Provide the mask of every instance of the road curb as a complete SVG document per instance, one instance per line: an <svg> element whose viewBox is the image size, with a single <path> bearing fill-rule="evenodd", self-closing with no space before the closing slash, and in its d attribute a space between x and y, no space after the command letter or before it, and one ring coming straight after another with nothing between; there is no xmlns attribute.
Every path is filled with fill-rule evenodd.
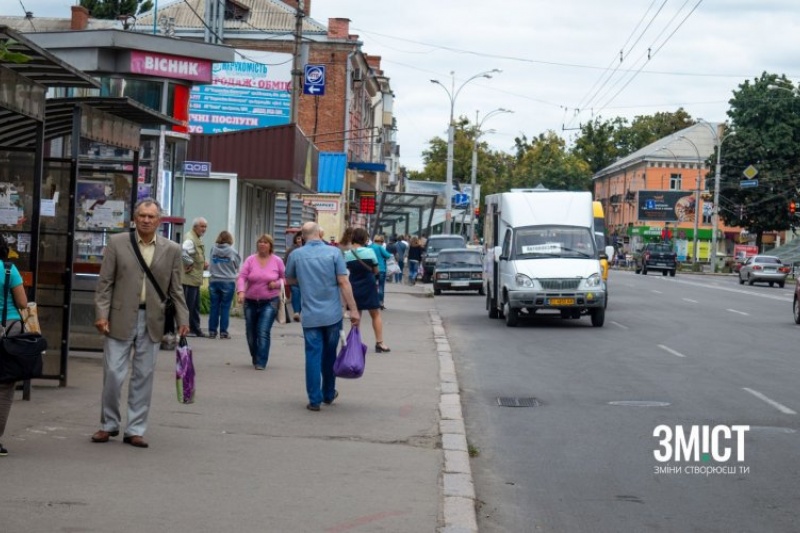
<svg viewBox="0 0 800 533"><path fill-rule="evenodd" d="M451 350L441 318L436 310L429 311L439 361L440 383L439 423L444 459L442 474L441 513L444 526L438 529L439 533L474 533L478 531L475 507L475 493L470 464L458 382Z"/></svg>

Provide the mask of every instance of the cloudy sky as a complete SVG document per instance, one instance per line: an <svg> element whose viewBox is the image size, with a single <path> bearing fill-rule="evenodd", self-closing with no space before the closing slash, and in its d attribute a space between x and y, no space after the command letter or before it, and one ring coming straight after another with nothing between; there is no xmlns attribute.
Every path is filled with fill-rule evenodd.
<svg viewBox="0 0 800 533"><path fill-rule="evenodd" d="M421 153L434 136L445 138L451 103L443 88L429 82L436 78L450 88L454 71L456 90L471 76L494 68L503 70L491 79L477 79L464 86L455 100L455 114L474 121L476 110L483 116L496 108L508 108L514 113L493 115L484 123L485 139L493 149L512 151L515 136L532 137L551 129L569 141L578 133L573 129L599 115L604 118L627 117L685 108L692 116L712 121L726 120L727 101L738 84L765 71L787 75L792 81L800 82L800 4L795 0L507 0L501 2L482 0L311 0L310 16L321 22L338 16L351 19L351 33L360 35L366 53L382 56L382 65L396 95L395 107L402 164L415 171L422 168ZM27 10L38 16L69 16L69 0L21 0ZM19 0L4 0L0 13L20 16L24 13Z"/></svg>

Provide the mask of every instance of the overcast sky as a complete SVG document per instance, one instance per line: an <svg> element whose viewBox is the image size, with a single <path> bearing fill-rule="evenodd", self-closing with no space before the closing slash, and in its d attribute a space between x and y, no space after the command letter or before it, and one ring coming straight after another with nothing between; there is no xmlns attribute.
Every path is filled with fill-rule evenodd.
<svg viewBox="0 0 800 533"><path fill-rule="evenodd" d="M504 71L490 79L477 79L464 86L455 101L455 114L474 121L476 109L482 116L497 108L508 108L514 113L491 116L482 128L496 130L482 137L494 149L511 152L517 135L532 137L551 129L569 141L578 133L573 129L599 115L604 118L627 117L685 108L693 117L722 122L733 90L744 80L755 78L765 71L786 75L796 83L800 78L800 3L796 0L511 0L501 2L482 0L311 0L310 17L327 24L328 18L350 18L352 33L360 35L366 53L382 56L382 67L393 88L402 164L415 171L422 168L421 153L434 136L445 138L451 103L443 88L429 82L434 78L451 87L450 71L455 72L455 89L471 76L494 68ZM69 0L20 0L36 16L69 16ZM3 0L2 14L23 15L19 0Z"/></svg>

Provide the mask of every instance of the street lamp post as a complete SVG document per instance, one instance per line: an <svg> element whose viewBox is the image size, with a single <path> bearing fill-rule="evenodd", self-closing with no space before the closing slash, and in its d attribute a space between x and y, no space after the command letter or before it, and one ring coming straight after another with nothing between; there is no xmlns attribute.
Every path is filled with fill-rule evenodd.
<svg viewBox="0 0 800 533"><path fill-rule="evenodd" d="M446 203L445 210L444 233L451 233L452 205L453 159L455 127L454 120L454 106L458 95L465 85L474 80L480 78L492 78L491 74L500 73L500 69L492 69L492 70L479 73L472 76L465 81L456 89L455 84L455 73L451 70L451 85L450 89L441 82L434 79L429 81L440 86L444 89L448 96L450 103L450 109L448 135L446 177L446 184L445 199Z"/></svg>
<svg viewBox="0 0 800 533"><path fill-rule="evenodd" d="M719 200L721 173L721 153L723 141L733 134L733 131L721 136L724 124L719 123L715 129L710 123L702 119L698 119L698 123L705 125L712 133L714 137L714 143L716 151L716 160L714 182L714 191L713 196L714 208L712 216L712 243L713 263L713 269L716 273L717 265L716 255L717 253L717 237L719 222Z"/></svg>
<svg viewBox="0 0 800 533"><path fill-rule="evenodd" d="M698 148L695 143L685 136L681 136L679 139L687 142L693 147L697 155L698 167L695 194L695 213L693 233L693 264L697 264L698 260L698 240L699 222L700 200L701 165L701 157Z"/></svg>
<svg viewBox="0 0 800 533"><path fill-rule="evenodd" d="M513 111L502 108L497 108L484 115L483 119L479 121L479 111L476 109L476 128L472 154L471 184L470 195L470 214L469 241L473 243L475 234L475 211L478 206L476 204L476 186L478 155L478 145L480 136L483 133L481 129L484 122L492 116L503 113L513 113Z"/></svg>

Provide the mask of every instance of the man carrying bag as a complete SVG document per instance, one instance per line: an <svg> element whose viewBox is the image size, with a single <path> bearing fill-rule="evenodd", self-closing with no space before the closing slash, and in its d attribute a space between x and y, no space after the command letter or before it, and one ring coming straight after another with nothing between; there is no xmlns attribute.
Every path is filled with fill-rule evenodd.
<svg viewBox="0 0 800 533"><path fill-rule="evenodd" d="M156 233L160 223L161 210L159 205L153 198L145 198L136 204L134 214L136 227L133 242L128 232L113 235L106 246L95 295L96 327L104 337L104 374L102 398L101 427L91 438L92 442L103 443L119 434L121 426L120 397L123 384L127 377L129 362L132 358L132 376L129 384L127 424L125 428L123 442L139 448L148 448L148 444L144 439L151 400L156 357L165 328L167 302L171 300L179 328L179 336L185 336L189 331L189 316L181 284L181 246ZM147 274L145 270L150 270L153 282ZM140 264L139 253L145 265Z"/></svg>

